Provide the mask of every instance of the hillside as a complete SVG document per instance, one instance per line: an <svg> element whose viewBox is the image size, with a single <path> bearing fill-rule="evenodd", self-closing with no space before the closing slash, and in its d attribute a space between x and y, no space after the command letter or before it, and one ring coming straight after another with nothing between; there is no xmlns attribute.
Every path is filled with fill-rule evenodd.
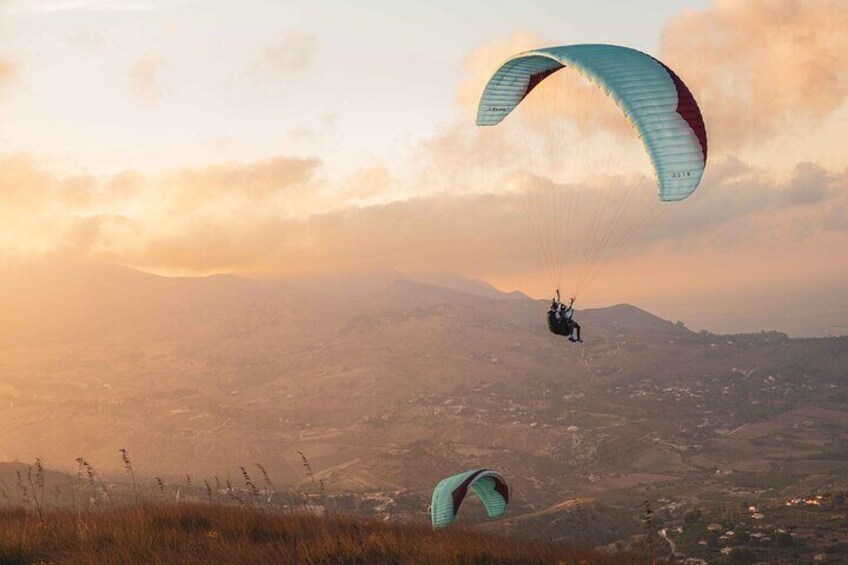
<svg viewBox="0 0 848 565"><path fill-rule="evenodd" d="M33 563L117 564L126 565L155 563L164 564L218 563L241 564L269 563L356 564L423 564L444 565L474 563L543 564L568 562L609 565L643 563L636 556L622 555L614 556L547 543L524 541L463 531L435 532L423 527L393 525L373 520L357 520L340 517L323 518L307 515L280 515L237 506L182 504L121 508L79 515L71 512L48 511L41 522L21 511L0 511L0 562L11 565Z"/></svg>
<svg viewBox="0 0 848 565"><path fill-rule="evenodd" d="M641 533L642 504L648 499L671 522L695 505L738 508L741 501L782 502L791 497L846 488L848 468L848 338L792 339L776 331L732 336L696 333L628 304L577 312L587 341L576 347L548 333L543 321L547 303L516 295L491 296L492 288L440 275L419 280L394 273L320 281L257 281L235 277L163 278L119 267L74 265L50 268L25 266L0 273L0 314L8 321L0 338L0 461L43 459L52 468L74 472L76 457L85 456L107 478L123 472L117 449L129 448L140 476L176 481L237 475L239 465L263 464L279 487L309 487L299 451L309 456L315 477L341 505L360 513L423 523L431 487L446 474L483 465L509 476L516 494L503 525L523 534L596 545L613 543ZM383 506L352 501L355 495L388 501ZM478 515L460 515L459 524L476 525Z"/></svg>

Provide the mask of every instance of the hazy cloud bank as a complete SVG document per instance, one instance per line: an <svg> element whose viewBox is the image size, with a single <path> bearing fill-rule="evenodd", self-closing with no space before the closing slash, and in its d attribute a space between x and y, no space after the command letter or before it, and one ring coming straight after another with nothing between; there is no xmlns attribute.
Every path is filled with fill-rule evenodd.
<svg viewBox="0 0 848 565"><path fill-rule="evenodd" d="M390 190L395 179L380 165L365 168L351 179L346 192L328 190L318 159L279 156L269 160L176 170L153 177L130 171L101 180L89 175L58 176L43 169L26 156L4 156L0 168L0 216L8 227L2 240L5 254L61 250L108 258L133 265L184 272L234 271L291 274L354 271L386 266L451 270L467 274L518 273L538 267L538 242L528 209L533 189L552 190L539 179L530 178L523 189L492 194L455 194L434 191L432 196L363 206L374 191ZM702 189L684 203L669 204L658 224L634 237L621 253L624 258L663 248L675 253L756 244L767 246L785 240L814 242L827 233L839 233L848 240L846 213L848 206L848 176L845 171L830 171L811 163L801 163L788 178L780 178L730 157L712 167ZM596 212L593 185L570 185L557 187L566 201L585 191L575 221L581 227L589 219L606 223L613 210ZM635 190L646 200L654 195L650 179L629 176L618 180L622 190ZM575 247L585 246L589 230L573 229ZM625 210L625 218L642 209Z"/></svg>

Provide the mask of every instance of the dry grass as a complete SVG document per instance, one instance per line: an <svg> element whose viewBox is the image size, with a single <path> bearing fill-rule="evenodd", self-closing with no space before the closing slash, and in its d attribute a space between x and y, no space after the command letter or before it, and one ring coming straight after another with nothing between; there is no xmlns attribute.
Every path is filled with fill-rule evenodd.
<svg viewBox="0 0 848 565"><path fill-rule="evenodd" d="M178 504L174 505L138 505L84 513L56 510L45 511L41 521L36 514L19 509L0 511L0 564L46 563L119 563L123 564L250 563L361 564L366 565L420 563L445 565L503 563L631 564L644 562L628 555L608 555L550 544L499 537L459 530L435 532L424 526L389 524L378 521L339 517L322 518L306 515L284 515L230 505L204 504Z"/></svg>
<svg viewBox="0 0 848 565"><path fill-rule="evenodd" d="M307 457L298 451L314 492L278 491L262 464L255 464L261 480L256 482L247 467L239 467L244 488L234 487L228 477L223 483L217 476L194 487L191 477L186 474L185 485L166 485L159 477L152 483L137 482L128 451L120 449L121 461L131 484L104 482L94 467L83 457L77 458L78 474L52 489L45 489L47 471L40 460L15 471L14 491L0 479L0 492L8 505L0 511L0 565L78 563L162 564L212 563L395 564L534 564L625 564L648 563L643 557L622 554L612 555L554 544L491 535L455 528L437 533L423 525L382 522L340 515L320 517L311 512L327 510L323 505L314 506L311 501L325 498L323 481L316 481Z"/></svg>

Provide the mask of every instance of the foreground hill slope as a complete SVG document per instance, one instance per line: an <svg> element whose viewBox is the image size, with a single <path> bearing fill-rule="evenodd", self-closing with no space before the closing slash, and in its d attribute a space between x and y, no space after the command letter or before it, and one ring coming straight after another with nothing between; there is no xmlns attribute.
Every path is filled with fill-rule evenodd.
<svg viewBox="0 0 848 565"><path fill-rule="evenodd" d="M279 515L243 507L216 505L183 505L142 506L81 514L53 511L45 513L43 521L17 510L0 512L0 564L46 563L103 564L192 564L221 563L238 564L275 563L346 564L434 564L444 565L478 563L521 564L575 563L616 565L643 563L638 557L624 554L614 556L547 543L517 540L459 530L434 532L425 527L391 525L383 522L340 517L323 518L305 515Z"/></svg>

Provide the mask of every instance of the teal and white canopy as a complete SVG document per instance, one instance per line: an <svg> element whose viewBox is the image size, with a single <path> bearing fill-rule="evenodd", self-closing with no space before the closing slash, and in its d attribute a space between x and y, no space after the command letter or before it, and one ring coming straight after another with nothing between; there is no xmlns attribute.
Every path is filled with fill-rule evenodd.
<svg viewBox="0 0 848 565"><path fill-rule="evenodd" d="M539 83L558 70L567 67L577 70L594 83L616 102L629 120L643 143L653 165L660 199L664 201L684 200L699 186L707 160L707 136L700 110L692 94L675 72L658 60L642 52L626 47L598 44L585 44L550 47L523 52L508 59L490 78L479 103L477 121L478 126L493 126L503 121Z"/></svg>
<svg viewBox="0 0 848 565"><path fill-rule="evenodd" d="M469 489L477 495L483 503L487 511L489 518L498 518L504 514L509 500L509 489L503 477L497 473L486 469L477 469L457 474L442 480L438 483L433 492L431 506L431 521L434 529L443 529L452 523Z"/></svg>

